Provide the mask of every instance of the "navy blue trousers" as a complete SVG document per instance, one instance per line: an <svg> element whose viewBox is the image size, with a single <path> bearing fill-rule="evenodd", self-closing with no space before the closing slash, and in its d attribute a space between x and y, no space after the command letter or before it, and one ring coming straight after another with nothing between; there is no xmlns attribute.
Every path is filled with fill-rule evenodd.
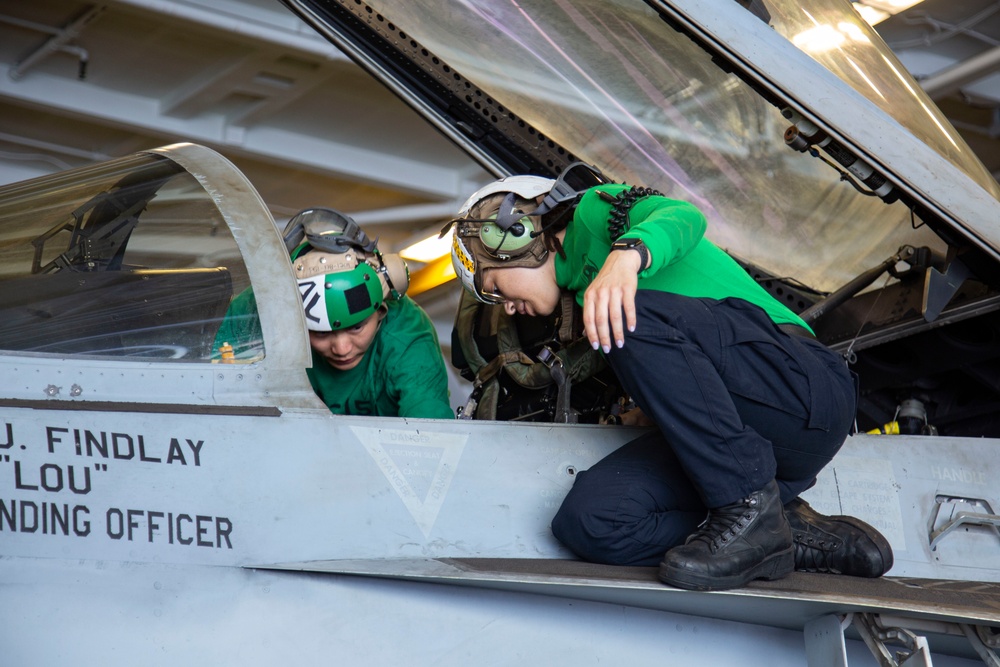
<svg viewBox="0 0 1000 667"><path fill-rule="evenodd" d="M551 524L555 536L580 557L595 562L628 565L657 565L666 550L684 541L711 509L734 503L776 479L785 504L813 485L817 474L840 449L854 421L857 393L855 377L836 353L813 339L785 334L760 308L740 299L699 299L642 289L636 295L637 321L636 332L627 332L623 348L615 348L606 356L623 387L657 426L657 430L634 440L580 474Z"/></svg>

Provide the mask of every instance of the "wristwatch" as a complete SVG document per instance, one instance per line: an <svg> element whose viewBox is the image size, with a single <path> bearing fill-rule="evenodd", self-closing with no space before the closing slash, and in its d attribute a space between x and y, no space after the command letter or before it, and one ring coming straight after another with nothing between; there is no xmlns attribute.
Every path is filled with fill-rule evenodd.
<svg viewBox="0 0 1000 667"><path fill-rule="evenodd" d="M620 250L635 250L639 252L641 262L639 272L645 269L650 257L648 249L641 239L635 238L625 238L614 241L611 246L611 251Z"/></svg>

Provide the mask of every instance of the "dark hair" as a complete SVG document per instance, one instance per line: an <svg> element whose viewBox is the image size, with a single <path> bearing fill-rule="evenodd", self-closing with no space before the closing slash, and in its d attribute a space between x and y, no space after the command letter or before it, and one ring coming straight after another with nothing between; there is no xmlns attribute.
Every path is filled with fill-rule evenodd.
<svg viewBox="0 0 1000 667"><path fill-rule="evenodd" d="M573 200L568 202L561 203L541 217L541 231L546 247L549 251L558 253L561 258L565 260L566 256L562 244L555 235L567 228L572 220L578 200Z"/></svg>

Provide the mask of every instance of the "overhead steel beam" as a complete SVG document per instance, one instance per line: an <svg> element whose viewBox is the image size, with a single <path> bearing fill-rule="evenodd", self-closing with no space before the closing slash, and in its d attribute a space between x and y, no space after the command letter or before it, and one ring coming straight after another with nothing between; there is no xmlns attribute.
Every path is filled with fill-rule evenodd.
<svg viewBox="0 0 1000 667"><path fill-rule="evenodd" d="M267 162L300 166L338 177L449 201L461 196L469 189L465 175L455 170L397 156L266 126L244 127L233 126L223 114L205 114L188 119L169 116L160 113L159 100L38 72L18 82L9 79L9 66L0 65L0 98L6 97L23 105L45 109L57 115L92 118L103 124L164 137L164 143L181 140L221 147Z"/></svg>
<svg viewBox="0 0 1000 667"><path fill-rule="evenodd" d="M241 126L252 126L279 112L299 99L332 75L332 70L313 59L290 59L280 52L257 51L234 61L231 65L207 71L197 79L160 101L160 111L165 114L189 118L208 112L231 97L238 96L253 102L238 110L227 111L228 122Z"/></svg>
<svg viewBox="0 0 1000 667"><path fill-rule="evenodd" d="M229 0L191 0L182 3L171 0L114 0L107 4L129 7L220 31L230 37L239 36L255 42L288 48L332 60L345 62L349 60L341 51L322 38L291 13L284 10L278 2L274 3L274 11L254 7L246 3Z"/></svg>

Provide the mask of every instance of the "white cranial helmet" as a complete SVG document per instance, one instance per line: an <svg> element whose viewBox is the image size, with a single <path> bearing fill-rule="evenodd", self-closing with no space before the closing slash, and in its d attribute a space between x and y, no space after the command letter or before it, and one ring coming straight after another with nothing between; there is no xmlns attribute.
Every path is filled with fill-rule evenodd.
<svg viewBox="0 0 1000 667"><path fill-rule="evenodd" d="M504 192L512 192L524 199L532 200L550 191L555 183L554 179L528 175L517 175L506 177L493 182L479 189L468 198L461 207L458 213L458 217L464 217L477 202L493 194Z"/></svg>

